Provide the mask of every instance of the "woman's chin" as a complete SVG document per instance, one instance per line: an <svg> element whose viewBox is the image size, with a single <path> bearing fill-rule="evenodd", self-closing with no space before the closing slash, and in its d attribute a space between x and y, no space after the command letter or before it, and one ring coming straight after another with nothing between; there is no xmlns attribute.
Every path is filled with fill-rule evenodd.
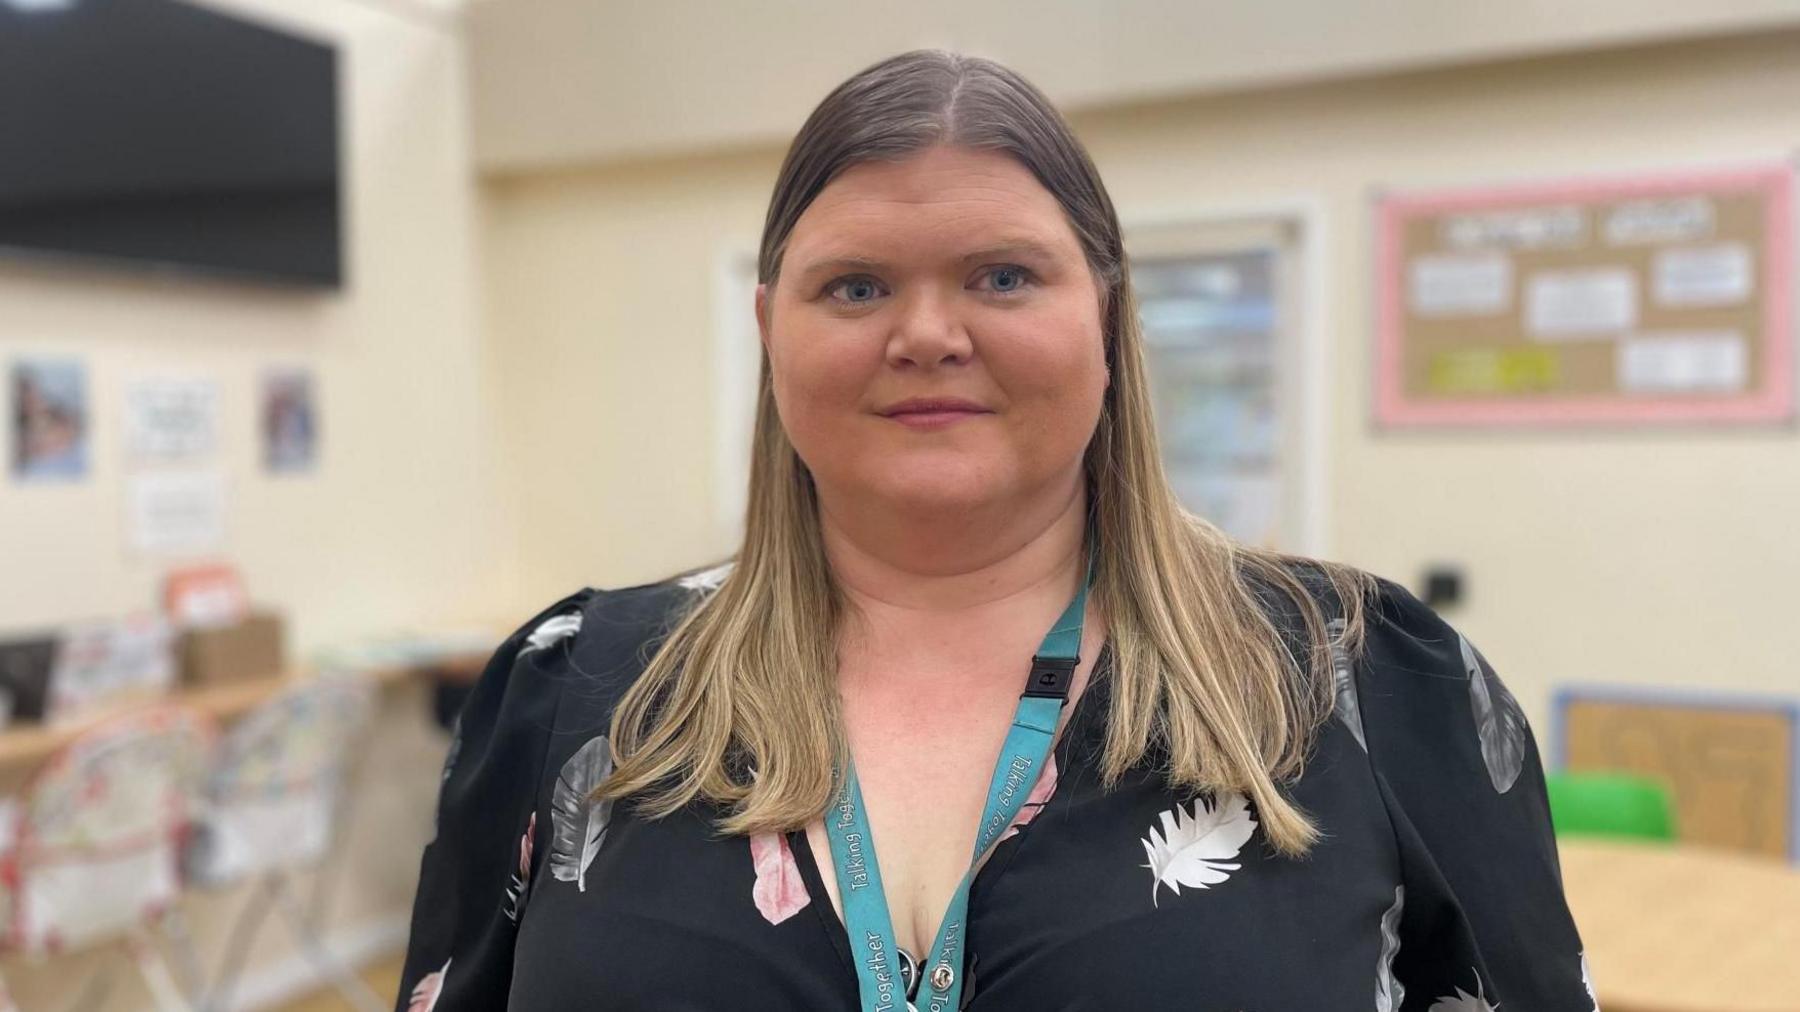
<svg viewBox="0 0 1800 1012"><path fill-rule="evenodd" d="M1007 497L1004 483L996 481L993 469L947 463L932 467L899 467L870 477L864 488L870 496L894 507L924 514L975 509L993 504Z"/></svg>

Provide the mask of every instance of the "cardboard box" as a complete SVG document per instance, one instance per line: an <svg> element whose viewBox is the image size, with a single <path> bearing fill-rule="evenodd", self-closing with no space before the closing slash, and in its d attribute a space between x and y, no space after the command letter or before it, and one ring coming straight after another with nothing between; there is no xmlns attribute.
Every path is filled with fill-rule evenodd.
<svg viewBox="0 0 1800 1012"><path fill-rule="evenodd" d="M232 625L188 630L183 634L180 651L182 682L192 686L214 685L280 676L285 668L283 622L278 614L254 609L245 619Z"/></svg>

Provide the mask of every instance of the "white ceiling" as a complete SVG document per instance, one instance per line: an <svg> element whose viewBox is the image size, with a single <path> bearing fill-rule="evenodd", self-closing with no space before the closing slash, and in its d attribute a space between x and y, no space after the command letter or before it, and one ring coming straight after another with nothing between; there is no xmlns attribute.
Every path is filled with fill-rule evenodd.
<svg viewBox="0 0 1800 1012"><path fill-rule="evenodd" d="M921 0L882 5L804 0L480 0L463 9L468 34L476 157L482 171L503 173L784 141L831 86L866 65L908 48L940 46L999 59L1030 77L1065 109L1089 108L1127 101L1527 55L1800 25L1800 0L1129 0Z"/></svg>

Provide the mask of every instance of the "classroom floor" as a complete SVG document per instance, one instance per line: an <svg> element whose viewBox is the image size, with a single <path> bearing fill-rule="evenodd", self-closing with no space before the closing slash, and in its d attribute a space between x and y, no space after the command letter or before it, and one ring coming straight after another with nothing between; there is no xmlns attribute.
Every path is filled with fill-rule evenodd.
<svg viewBox="0 0 1800 1012"><path fill-rule="evenodd" d="M402 968L402 956L396 955L363 969L361 976L384 1001L389 1000L398 993ZM352 1007L334 990L328 988L281 1007L277 1012L353 1012Z"/></svg>

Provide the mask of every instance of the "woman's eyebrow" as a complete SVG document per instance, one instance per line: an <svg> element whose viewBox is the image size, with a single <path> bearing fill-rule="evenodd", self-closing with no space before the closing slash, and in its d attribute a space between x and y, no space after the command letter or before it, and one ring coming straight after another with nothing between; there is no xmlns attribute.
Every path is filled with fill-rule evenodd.
<svg viewBox="0 0 1800 1012"><path fill-rule="evenodd" d="M1060 255L1053 247L1039 240L1030 238L1007 239L972 251L958 258L957 265L964 267L979 262L1014 258L1053 261ZM808 263L800 272L798 278L803 283L809 283L815 278L822 280L841 272L866 272L880 274L888 271L889 265L882 261L854 255L834 255Z"/></svg>
<svg viewBox="0 0 1800 1012"><path fill-rule="evenodd" d="M978 262L1014 258L1053 261L1060 255L1053 247L1036 239L1028 238L1009 239L972 251L961 258L960 263L965 266Z"/></svg>
<svg viewBox="0 0 1800 1012"><path fill-rule="evenodd" d="M798 280L804 285L815 279L823 280L828 276L834 276L840 272L854 272L858 271L874 273L886 272L888 265L880 261L858 256L840 255L814 261L806 265L799 273Z"/></svg>

